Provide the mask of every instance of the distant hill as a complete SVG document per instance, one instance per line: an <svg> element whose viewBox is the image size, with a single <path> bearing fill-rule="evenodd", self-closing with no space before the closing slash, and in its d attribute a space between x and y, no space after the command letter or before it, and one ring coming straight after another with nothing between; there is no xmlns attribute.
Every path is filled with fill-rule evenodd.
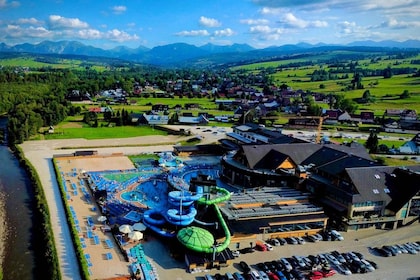
<svg viewBox="0 0 420 280"><path fill-rule="evenodd" d="M107 50L83 44L76 41L46 41L36 44L31 44L27 43L10 46L4 43L0 43L0 52L5 53L23 53L46 54L71 55L79 55L121 59L139 63L145 63L160 66L190 66L188 67L201 66L206 67L229 63L242 63L247 61L270 60L294 54L304 54L335 50L379 51L395 48L404 49L420 49L420 40L412 40L401 42L388 40L379 42L369 41L360 41L351 43L345 46L341 45L329 45L320 43L315 45L307 44L309 43L290 44L279 46L273 46L262 49L256 49L246 44L236 44L224 46L209 44L204 45L200 47L184 43L178 43L159 46L150 49L143 46L136 48L130 48L122 46Z"/></svg>

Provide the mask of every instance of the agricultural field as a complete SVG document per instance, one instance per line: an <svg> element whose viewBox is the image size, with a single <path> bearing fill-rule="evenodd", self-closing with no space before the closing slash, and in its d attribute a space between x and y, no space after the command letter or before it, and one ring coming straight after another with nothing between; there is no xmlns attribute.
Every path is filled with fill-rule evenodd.
<svg viewBox="0 0 420 280"><path fill-rule="evenodd" d="M361 89L349 90L348 87L351 83L353 77L352 73L336 73L339 79L319 81L311 81L311 75L317 70L323 70L328 71L332 69L336 69L324 61L330 60L339 55L353 55L350 52L339 51L317 56L302 58L256 63L240 66L233 67L232 70L244 70L254 73L266 69L271 69L271 77L274 83L278 86L285 84L295 90L300 89L306 91L323 93L328 94L343 94L346 98L355 100L362 97L365 91L368 89L374 101L368 104L359 104L356 113L365 110L373 110L377 116L381 116L386 109L411 109L420 111L420 77L415 77L411 74L406 74L394 75L390 78L384 78L383 76L363 77L361 83L364 87ZM419 69L420 65L410 63L414 60L420 60L420 55L418 54L410 58L392 59L382 54L381 55L372 53L373 58L357 60L357 69L367 69L371 70L384 69L388 67L395 68L414 68ZM399 96L405 91L410 92L410 97L402 100ZM356 60L350 60L346 63L356 63ZM301 62L302 66L291 67L290 65L299 65Z"/></svg>

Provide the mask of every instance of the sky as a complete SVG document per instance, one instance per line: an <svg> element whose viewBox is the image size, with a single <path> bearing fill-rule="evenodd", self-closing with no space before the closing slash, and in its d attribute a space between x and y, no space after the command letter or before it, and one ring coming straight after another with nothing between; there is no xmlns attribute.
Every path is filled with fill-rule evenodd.
<svg viewBox="0 0 420 280"><path fill-rule="evenodd" d="M303 42L313 44L321 43L334 44L345 44L356 41L369 40L377 41L388 40L403 41L413 39L420 40L420 0L414 0L190 0L35 0L0 0L0 42L10 45L25 43L37 43L47 40L52 41L73 40L104 49L110 49L117 46L126 46L132 48L143 46L150 48L180 42L200 46L210 43L217 45L248 44L255 48L262 48Z"/></svg>

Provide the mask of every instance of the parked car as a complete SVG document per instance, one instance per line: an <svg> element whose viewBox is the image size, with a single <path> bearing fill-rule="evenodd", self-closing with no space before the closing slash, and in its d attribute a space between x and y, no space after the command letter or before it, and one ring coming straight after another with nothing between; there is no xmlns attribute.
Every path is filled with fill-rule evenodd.
<svg viewBox="0 0 420 280"><path fill-rule="evenodd" d="M383 249L391 253L392 256L396 256L397 255L397 251L395 250L391 247L387 245L383 245L385 246L382 246L382 250Z"/></svg>
<svg viewBox="0 0 420 280"><path fill-rule="evenodd" d="M352 273L348 267L344 264L339 264L341 265L337 265L336 267L340 273L344 274L345 275L351 275Z"/></svg>
<svg viewBox="0 0 420 280"><path fill-rule="evenodd" d="M397 246L402 253L407 254L408 254L408 250L403 246L401 244L397 244L394 246Z"/></svg>
<svg viewBox="0 0 420 280"><path fill-rule="evenodd" d="M286 258L281 258L280 261L283 266L285 270L290 271L294 268L292 266Z"/></svg>
<svg viewBox="0 0 420 280"><path fill-rule="evenodd" d="M226 272L225 275L225 279L228 280L235 280L235 279L231 273L230 272Z"/></svg>
<svg viewBox="0 0 420 280"><path fill-rule="evenodd" d="M211 275L207 274L204 276L204 279L207 280L214 280L214 279Z"/></svg>
<svg viewBox="0 0 420 280"><path fill-rule="evenodd" d="M364 259L361 260L361 262L366 266L364 267L368 270L366 271L372 272L376 269L371 265L371 263Z"/></svg>
<svg viewBox="0 0 420 280"><path fill-rule="evenodd" d="M305 244L306 243L304 239L301 237L296 237L296 239L299 245L300 244Z"/></svg>
<svg viewBox="0 0 420 280"><path fill-rule="evenodd" d="M272 251L273 249L273 248L269 243L265 243L265 241L263 244L266 248L268 251Z"/></svg>
<svg viewBox="0 0 420 280"><path fill-rule="evenodd" d="M277 238L277 239L280 243L280 245L286 245L287 243L286 239L284 238Z"/></svg>
<svg viewBox="0 0 420 280"><path fill-rule="evenodd" d="M236 258L240 256L240 252L238 250L234 250L233 252L232 250L232 255Z"/></svg>
<svg viewBox="0 0 420 280"><path fill-rule="evenodd" d="M324 270L326 269L322 270L321 271L321 272L324 278L329 277L330 277L336 274L336 271L333 269Z"/></svg>
<svg viewBox="0 0 420 280"><path fill-rule="evenodd" d="M249 277L250 275L251 279L256 280L262 280L262 278L258 272L259 271L253 270L252 269L249 273Z"/></svg>
<svg viewBox="0 0 420 280"><path fill-rule="evenodd" d="M312 235L320 241L324 240L323 239L322 235L318 233L315 233L317 234Z"/></svg>
<svg viewBox="0 0 420 280"><path fill-rule="evenodd" d="M346 261L344 257L337 251L332 251L331 253L339 262L343 264L344 263L346 263Z"/></svg>
<svg viewBox="0 0 420 280"><path fill-rule="evenodd" d="M309 235L308 237L307 235L307 239L312 242L315 242L313 243L320 241L313 235Z"/></svg>
<svg viewBox="0 0 420 280"><path fill-rule="evenodd" d="M245 278L238 272L234 272L233 275L235 279L236 280L245 280Z"/></svg>
<svg viewBox="0 0 420 280"><path fill-rule="evenodd" d="M257 262L256 267L259 269L257 270L264 271L269 271L269 268L262 262L258 263Z"/></svg>
<svg viewBox="0 0 420 280"><path fill-rule="evenodd" d="M327 254L329 253L325 254L325 256L328 260L329 261L333 264L335 265L339 265L341 263L331 254Z"/></svg>
<svg viewBox="0 0 420 280"><path fill-rule="evenodd" d="M323 278L323 274L319 271L312 271L308 274L308 278L311 280L319 280Z"/></svg>
<svg viewBox="0 0 420 280"><path fill-rule="evenodd" d="M286 238L286 239L288 243L293 245L297 245L298 243L297 239L296 239L293 237L290 237Z"/></svg>
<svg viewBox="0 0 420 280"><path fill-rule="evenodd" d="M245 261L241 261L239 264L239 265L244 273L246 273L250 272L251 268L249 266Z"/></svg>
<svg viewBox="0 0 420 280"><path fill-rule="evenodd" d="M381 256L386 257L391 257L392 255L392 254L389 250L385 250L385 249L379 247L376 247L372 249Z"/></svg>
<svg viewBox="0 0 420 280"><path fill-rule="evenodd" d="M268 278L271 280L280 280L280 279L275 273L270 271L270 272L267 273Z"/></svg>
<svg viewBox="0 0 420 280"><path fill-rule="evenodd" d="M331 230L331 233L333 240L337 240L342 241L344 240L344 238L339 232L335 230Z"/></svg>
<svg viewBox="0 0 420 280"><path fill-rule="evenodd" d="M292 269L294 270L291 270L291 274L293 275L296 280L306 280L305 274L301 271L296 269Z"/></svg>
<svg viewBox="0 0 420 280"><path fill-rule="evenodd" d="M300 268L305 268L306 266L306 264L301 256L293 256L292 258L295 260Z"/></svg>
<svg viewBox="0 0 420 280"><path fill-rule="evenodd" d="M269 280L269 278L267 274L263 271L258 271L259 274L262 280Z"/></svg>
<svg viewBox="0 0 420 280"><path fill-rule="evenodd" d="M255 252L255 249L251 247L248 247L241 249L238 251L242 254L247 254Z"/></svg>
<svg viewBox="0 0 420 280"><path fill-rule="evenodd" d="M417 250L408 243L403 244L401 245L404 246L410 254L416 254L418 253Z"/></svg>
<svg viewBox="0 0 420 280"><path fill-rule="evenodd" d="M279 280L287 280L286 276L285 275L282 271L277 271L274 273L278 276Z"/></svg>
<svg viewBox="0 0 420 280"><path fill-rule="evenodd" d="M280 246L281 245L279 240L278 240L275 238L271 239L269 242L274 246Z"/></svg>

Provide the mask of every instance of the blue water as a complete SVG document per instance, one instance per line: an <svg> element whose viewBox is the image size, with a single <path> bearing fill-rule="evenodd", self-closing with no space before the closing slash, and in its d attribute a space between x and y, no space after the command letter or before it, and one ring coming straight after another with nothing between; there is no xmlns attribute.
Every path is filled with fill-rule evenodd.
<svg viewBox="0 0 420 280"><path fill-rule="evenodd" d="M25 171L21 168L17 159L5 145L0 145L0 159L1 163L0 174L0 190L1 196L4 200L5 209L0 209L0 211L4 211L6 218L6 222L0 226L7 228L6 236L2 236L6 241L4 251L5 256L3 264L3 272L4 280L13 279L19 279L24 280L35 279L34 269L35 267L35 261L34 252L32 246L32 230L33 226L32 215L32 208L34 203L32 186ZM0 117L0 129L6 126L6 119Z"/></svg>
<svg viewBox="0 0 420 280"><path fill-rule="evenodd" d="M121 197L127 201L133 201L141 203L151 208L156 209L161 209L166 206L167 202L168 183L164 181L160 180L149 180L144 182L143 182L137 186L136 190L122 193Z"/></svg>

